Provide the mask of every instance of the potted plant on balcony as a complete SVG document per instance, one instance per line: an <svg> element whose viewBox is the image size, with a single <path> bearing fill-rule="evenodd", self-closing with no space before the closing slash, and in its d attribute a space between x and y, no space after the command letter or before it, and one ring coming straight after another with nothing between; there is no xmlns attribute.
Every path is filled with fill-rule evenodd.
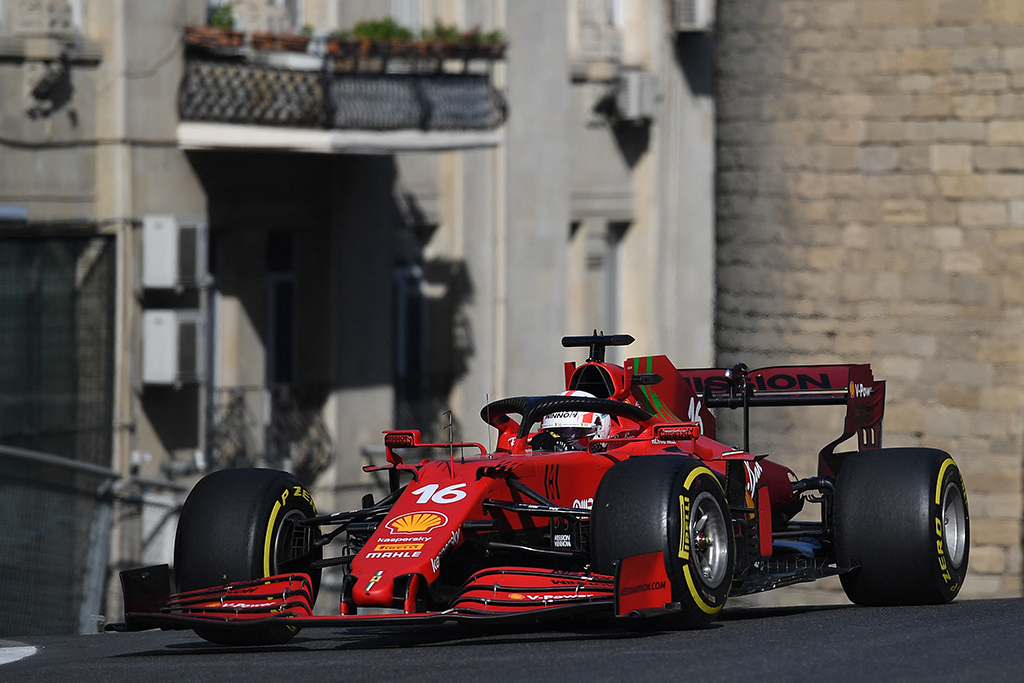
<svg viewBox="0 0 1024 683"><path fill-rule="evenodd" d="M232 5L226 4L210 9L206 25L187 24L185 28L185 42L189 45L204 47L223 47L236 48L241 46L244 38L243 34L234 30L234 19Z"/></svg>
<svg viewBox="0 0 1024 683"><path fill-rule="evenodd" d="M335 57L348 57L358 51L359 43L352 38L351 31L335 30L328 35L325 44L325 48L328 55Z"/></svg>
<svg viewBox="0 0 1024 683"><path fill-rule="evenodd" d="M424 29L421 34L420 51L423 56L446 58L452 57L455 50L457 50L462 40L461 34L455 25L446 25L441 20L436 20L433 28Z"/></svg>
<svg viewBox="0 0 1024 683"><path fill-rule="evenodd" d="M396 55L406 51L412 49L413 34L411 30L395 22L393 18L389 17L381 20L359 22L353 29L353 36L359 41L361 57Z"/></svg>
<svg viewBox="0 0 1024 683"><path fill-rule="evenodd" d="M503 32L499 29L495 29L479 36L479 41L474 48L479 51L480 56L495 59L499 59L503 57L506 48L507 42Z"/></svg>
<svg viewBox="0 0 1024 683"><path fill-rule="evenodd" d="M336 64L363 60L363 66L372 70L378 63L382 67L390 58L471 59L499 59L503 55L506 43L504 35L499 29L486 33L478 26L464 33L455 26L436 21L433 27L424 30L419 39L415 39L413 32L389 17L385 19L359 22L351 31L335 31L328 36L326 43L326 53L335 58Z"/></svg>
<svg viewBox="0 0 1024 683"><path fill-rule="evenodd" d="M425 30L422 35L421 46L421 53L432 57L465 59L482 58L498 59L503 55L506 43L504 35L498 28L485 34L479 25L465 32L460 31L454 24L450 25L437 21L432 29Z"/></svg>

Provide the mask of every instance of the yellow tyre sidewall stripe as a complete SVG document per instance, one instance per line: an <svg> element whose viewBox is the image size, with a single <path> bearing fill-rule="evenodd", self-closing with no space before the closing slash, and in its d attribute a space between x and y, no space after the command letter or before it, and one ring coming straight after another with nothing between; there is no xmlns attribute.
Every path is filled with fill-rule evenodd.
<svg viewBox="0 0 1024 683"><path fill-rule="evenodd" d="M265 543L263 557L263 576L271 576L271 557L273 537L273 532L275 525L276 518L282 506L280 501L276 501L268 522L265 537Z"/></svg>
<svg viewBox="0 0 1024 683"><path fill-rule="evenodd" d="M948 541L945 537L945 530L941 520L944 511L942 507L943 483L947 468L957 467L952 457L947 457L942 463L939 469L936 483L935 496L935 503L938 509L936 520L936 533L942 546L948 548ZM951 564L947 567L942 565L943 577L948 585L951 580L954 569ZM962 477L958 477L958 483L965 507L965 513L969 515L967 508L966 496L963 489ZM958 585L954 582L953 586L945 585L945 589L952 591L957 589ZM941 563L943 556L943 551L939 549L938 554Z"/></svg>
<svg viewBox="0 0 1024 683"><path fill-rule="evenodd" d="M280 501L276 501L269 520L265 537L265 542L263 558L263 575L266 577L271 575L271 557L273 536L273 532L276 518L282 506ZM297 632L300 628L289 625L285 625L286 629L291 632Z"/></svg>
<svg viewBox="0 0 1024 683"><path fill-rule="evenodd" d="M689 558L686 558L683 567L683 573L691 596L698 607L707 614L715 614L722 609L722 605L714 606L708 605L701 596L697 588L691 573ZM681 531L680 549L682 549L689 534L689 516L684 510L684 497L680 495L680 507ZM684 491L688 494L692 483L699 475L706 474L710 476L717 482L714 474L710 469L701 466L693 469L688 475L684 483Z"/></svg>
<svg viewBox="0 0 1024 683"><path fill-rule="evenodd" d="M947 457L940 467L936 483L935 500L936 505L941 505L942 484L946 470L951 466L955 466L953 459Z"/></svg>

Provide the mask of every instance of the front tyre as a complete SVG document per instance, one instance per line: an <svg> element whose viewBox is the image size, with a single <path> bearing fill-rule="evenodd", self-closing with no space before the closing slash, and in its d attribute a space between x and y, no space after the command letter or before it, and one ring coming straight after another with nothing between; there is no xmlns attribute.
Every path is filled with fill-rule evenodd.
<svg viewBox="0 0 1024 683"><path fill-rule="evenodd" d="M315 600L320 584L321 570L309 565L322 557L322 550L313 544L319 536L319 528L302 525L301 520L316 517L315 505L309 493L294 476L285 472L262 469L238 469L212 472L197 483L186 500L179 519L175 541L174 562L178 590L183 592L292 572L309 574ZM229 645L251 644L256 645L277 644L289 641L300 629L282 624L247 629L206 627L194 629L197 634L209 641Z"/></svg>
<svg viewBox="0 0 1024 683"><path fill-rule="evenodd" d="M897 605L940 604L953 600L960 590L967 572L970 544L969 511L965 488L959 469L949 454L936 449L902 448L871 451L854 454L843 463L836 484L836 544L838 566L855 568L839 577L850 601L863 605Z"/></svg>
<svg viewBox="0 0 1024 683"><path fill-rule="evenodd" d="M734 541L725 496L717 476L698 460L688 457L660 455L635 458L616 464L603 477L596 493L591 522L591 537L594 571L604 574L614 574L614 563L626 557L661 551L672 588L672 598L680 609L667 617L655 619L650 625L692 629L706 626L715 618L725 603L731 583L734 557Z"/></svg>

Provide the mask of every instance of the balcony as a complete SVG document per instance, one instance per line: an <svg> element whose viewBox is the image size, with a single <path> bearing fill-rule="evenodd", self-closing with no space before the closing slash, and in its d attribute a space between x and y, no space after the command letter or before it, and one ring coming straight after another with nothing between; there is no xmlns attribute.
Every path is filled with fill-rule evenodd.
<svg viewBox="0 0 1024 683"><path fill-rule="evenodd" d="M353 43L343 44L315 39L301 52L256 49L260 43L253 35L244 44L227 46L186 44L184 73L179 92L179 144L185 149L268 149L328 153L376 153L492 147L501 143L499 128L506 118L507 104L502 94L492 85L494 65L502 56L501 49L441 48L412 44L396 46Z"/></svg>

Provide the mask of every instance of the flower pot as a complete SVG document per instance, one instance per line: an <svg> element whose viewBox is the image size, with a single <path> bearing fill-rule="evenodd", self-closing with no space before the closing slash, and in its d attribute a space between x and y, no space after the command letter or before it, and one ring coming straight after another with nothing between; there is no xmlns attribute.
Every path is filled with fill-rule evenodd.
<svg viewBox="0 0 1024 683"><path fill-rule="evenodd" d="M359 53L360 47L359 42L355 41L326 40L326 50L328 55L339 58L350 58Z"/></svg>
<svg viewBox="0 0 1024 683"><path fill-rule="evenodd" d="M380 45L366 38L358 38L357 41L359 48L359 55L364 58L372 56L379 56L381 51Z"/></svg>
<svg viewBox="0 0 1024 683"><path fill-rule="evenodd" d="M234 48L241 47L244 37L242 33L227 29L204 25L186 25L184 37L186 44L201 47L227 47Z"/></svg>
<svg viewBox="0 0 1024 683"><path fill-rule="evenodd" d="M465 49L465 57L468 59L475 59L496 60L502 58L505 50L505 46L500 44L496 45L481 45L470 46Z"/></svg>
<svg viewBox="0 0 1024 683"><path fill-rule="evenodd" d="M252 32L250 36L251 43L254 48L258 50L268 50L298 52L306 52L310 39L308 36L301 35Z"/></svg>
<svg viewBox="0 0 1024 683"><path fill-rule="evenodd" d="M416 42L408 41L391 41L386 44L387 55L390 57L401 58L415 58L419 53L419 47Z"/></svg>

